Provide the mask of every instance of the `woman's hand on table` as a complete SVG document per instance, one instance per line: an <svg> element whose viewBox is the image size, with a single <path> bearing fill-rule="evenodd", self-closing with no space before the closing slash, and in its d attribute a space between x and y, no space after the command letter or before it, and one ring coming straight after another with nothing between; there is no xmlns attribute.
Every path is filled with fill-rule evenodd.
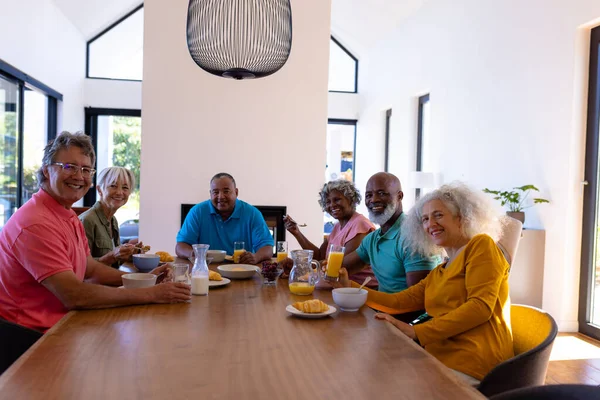
<svg viewBox="0 0 600 400"><path fill-rule="evenodd" d="M151 288L153 296L152 302L157 303L171 303L188 302L191 298L191 286L184 283L178 282L170 282L156 285Z"/></svg>
<svg viewBox="0 0 600 400"><path fill-rule="evenodd" d="M388 314L382 313L375 314L375 319L388 321L403 333L410 338L414 340L416 338L416 334L414 330L414 327L396 319L392 316Z"/></svg>
<svg viewBox="0 0 600 400"><path fill-rule="evenodd" d="M173 271L170 264L168 263L163 265L162 265L152 270L153 271L149 272L160 277L157 280L157 285L158 283L162 283L171 282L173 279ZM164 274L161 276L159 275Z"/></svg>

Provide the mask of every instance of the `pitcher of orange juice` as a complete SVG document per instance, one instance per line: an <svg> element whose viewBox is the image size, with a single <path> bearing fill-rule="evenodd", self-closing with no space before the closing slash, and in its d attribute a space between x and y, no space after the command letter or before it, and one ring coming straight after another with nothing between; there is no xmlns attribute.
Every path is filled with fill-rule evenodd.
<svg viewBox="0 0 600 400"><path fill-rule="evenodd" d="M292 293L298 295L309 295L313 293L315 286L322 276L320 264L318 261L312 260L313 256L313 250L292 250L290 254L294 264L289 276L289 288ZM313 264L316 265L316 271L313 267Z"/></svg>

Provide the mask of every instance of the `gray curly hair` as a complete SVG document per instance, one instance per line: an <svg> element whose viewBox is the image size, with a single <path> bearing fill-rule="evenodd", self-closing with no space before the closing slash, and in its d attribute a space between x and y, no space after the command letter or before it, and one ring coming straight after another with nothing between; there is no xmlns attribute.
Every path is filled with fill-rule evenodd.
<svg viewBox="0 0 600 400"><path fill-rule="evenodd" d="M326 204L327 196L333 191L339 191L342 195L348 199L353 206L353 209L356 209L356 205L360 204L362 198L359 191L352 182L346 180L340 179L341 180L336 180L325 183L323 187L319 193L319 198L318 202L321 207L323 211L326 211Z"/></svg>
<svg viewBox="0 0 600 400"><path fill-rule="evenodd" d="M37 174L38 186L42 188L42 184L48 179L44 175L44 168L46 168L54 162L57 152L63 149L67 149L71 146L75 146L81 148L84 155L90 157L91 165L94 166L96 157L90 136L89 136L82 132L71 133L67 131L63 131L52 141L48 143L44 149L44 153L41 167L38 169Z"/></svg>
<svg viewBox="0 0 600 400"><path fill-rule="evenodd" d="M484 233L490 235L495 241L499 238L504 220L496 205L483 192L474 190L465 184L459 181L444 185L420 198L415 205L409 212L402 226L402 235L413 252L417 252L428 255L443 254L443 249L434 244L424 230L422 223L422 210L425 205L434 200L439 200L449 209L453 216L461 216L461 232L469 239L478 234Z"/></svg>

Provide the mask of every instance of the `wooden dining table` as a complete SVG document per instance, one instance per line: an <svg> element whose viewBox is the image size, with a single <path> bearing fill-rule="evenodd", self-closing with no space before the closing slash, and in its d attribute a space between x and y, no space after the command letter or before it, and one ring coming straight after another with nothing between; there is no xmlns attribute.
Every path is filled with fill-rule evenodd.
<svg viewBox="0 0 600 400"><path fill-rule="evenodd" d="M210 289L208 296L193 296L191 303L134 306L69 312L0 377L0 398L11 399L270 399L439 399L484 399L482 395L463 381L418 345L386 322L375 320L373 311L364 305L358 312L338 312L322 319L303 319L286 312L286 305L316 297L333 306L331 290L316 290L312 296L291 295L284 278L273 286L263 285L259 274L247 280L233 280L228 285Z"/></svg>

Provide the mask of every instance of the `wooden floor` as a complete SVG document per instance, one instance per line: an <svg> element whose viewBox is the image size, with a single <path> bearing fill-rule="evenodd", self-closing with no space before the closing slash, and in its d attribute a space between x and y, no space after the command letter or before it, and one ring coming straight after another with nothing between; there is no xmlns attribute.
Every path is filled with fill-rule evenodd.
<svg viewBox="0 0 600 400"><path fill-rule="evenodd" d="M600 385L600 342L580 334L568 334L559 334L554 343L546 379L546 384L558 384L577 383L595 385Z"/></svg>

